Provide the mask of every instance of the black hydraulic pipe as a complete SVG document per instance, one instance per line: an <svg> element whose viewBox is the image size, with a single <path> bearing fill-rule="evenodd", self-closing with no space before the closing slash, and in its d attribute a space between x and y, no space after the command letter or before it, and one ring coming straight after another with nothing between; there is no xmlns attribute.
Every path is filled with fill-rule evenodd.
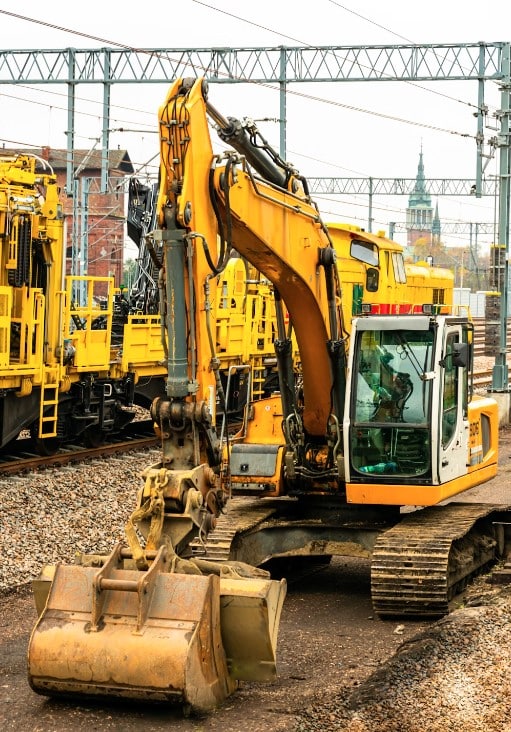
<svg viewBox="0 0 511 732"><path fill-rule="evenodd" d="M294 374L292 352L292 340L286 337L281 297L279 292L275 288L275 297L277 328L277 337L274 342L274 347L277 359L279 386L284 417L285 418L296 412Z"/></svg>
<svg viewBox="0 0 511 732"><path fill-rule="evenodd" d="M225 118L206 100L207 111L218 126L218 135L225 142L230 145L238 152L245 157L249 164L267 181L281 188L286 189L290 171L278 166L263 148L259 148L252 143L244 125L240 120L232 117Z"/></svg>

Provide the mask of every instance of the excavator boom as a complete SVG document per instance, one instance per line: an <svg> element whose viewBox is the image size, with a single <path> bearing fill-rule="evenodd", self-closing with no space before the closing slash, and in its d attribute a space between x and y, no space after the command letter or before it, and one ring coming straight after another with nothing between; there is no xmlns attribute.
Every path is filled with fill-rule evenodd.
<svg viewBox="0 0 511 732"><path fill-rule="evenodd" d="M138 492L137 504L126 526L125 542L115 547L109 556L83 555L71 566L45 567L34 589L39 615L28 649L28 677L33 690L46 695L115 696L180 703L197 710L212 709L234 690L239 680L269 681L275 678L278 626L287 583L270 579L269 573L241 562L218 564L193 555L190 542L206 537L229 496L221 469L222 449L214 427L216 400L223 397L215 372L215 360L208 315L218 273L229 255L222 244L217 249L218 225L210 200L209 183L213 155L201 85L176 81L160 111L161 169L155 228L149 235L148 248L154 253L157 244L164 254L157 260L163 347L168 370L165 393L153 401L151 411L162 446L161 461L143 471L144 485Z"/></svg>

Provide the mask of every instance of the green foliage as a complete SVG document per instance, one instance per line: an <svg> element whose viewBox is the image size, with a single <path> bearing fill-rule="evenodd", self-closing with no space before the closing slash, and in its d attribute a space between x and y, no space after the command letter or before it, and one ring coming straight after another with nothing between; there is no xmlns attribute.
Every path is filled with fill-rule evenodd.
<svg viewBox="0 0 511 732"><path fill-rule="evenodd" d="M130 290L132 285L135 274L136 268L136 261L132 259L128 259L124 261L123 270L123 282L126 287Z"/></svg>

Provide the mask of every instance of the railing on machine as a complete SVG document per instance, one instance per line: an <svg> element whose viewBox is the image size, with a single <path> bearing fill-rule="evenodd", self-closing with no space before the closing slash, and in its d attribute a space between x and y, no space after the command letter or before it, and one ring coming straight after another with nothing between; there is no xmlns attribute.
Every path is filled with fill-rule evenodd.
<svg viewBox="0 0 511 732"><path fill-rule="evenodd" d="M78 371L96 370L107 370L110 364L111 354L114 279L109 277L69 276L66 279L66 291L63 324L63 336L64 342L70 343L74 350L73 365ZM81 293L80 301L75 298L77 290Z"/></svg>

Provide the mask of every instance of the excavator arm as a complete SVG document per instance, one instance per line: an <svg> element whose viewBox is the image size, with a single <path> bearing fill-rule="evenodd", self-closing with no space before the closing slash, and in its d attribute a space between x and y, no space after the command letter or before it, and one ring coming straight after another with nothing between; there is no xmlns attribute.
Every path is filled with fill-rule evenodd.
<svg viewBox="0 0 511 732"><path fill-rule="evenodd" d="M216 363L210 313L216 278L233 250L244 258L274 285L278 329L275 347L278 360L284 436L294 465L307 467L308 458L301 446L311 441L330 452L327 461L338 472L345 393L346 352L345 331L342 321L341 294L334 247L317 209L308 196L306 181L271 149L252 123L222 117L207 99L207 84L201 79L176 80L159 112L160 126L161 162L156 239L169 242L165 259L166 278L167 314L172 313L165 330L169 335L169 382L166 395L174 404L188 400L192 389L196 389L196 399L208 404ZM301 385L300 396L294 382L291 341L285 326L284 306L295 334L300 355ZM214 155L208 125L208 117L216 124L219 137L236 149ZM186 312L180 312L174 305L186 301ZM224 398L216 378L217 396ZM194 285L182 292L187 279Z"/></svg>
<svg viewBox="0 0 511 732"><path fill-rule="evenodd" d="M82 555L73 566L45 567L34 587L39 618L31 636L28 655L29 680L33 690L46 695L116 696L176 702L202 710L215 706L236 688L236 680L272 680L276 672L276 645L280 614L285 595L285 581L272 581L267 572L240 562L216 564L192 552L192 540L207 536L228 495L222 482L220 441L213 426L217 399L224 400L215 350L211 309L218 275L227 262L234 244L231 234L232 217L226 203L230 190L215 193L223 172L212 149L202 81L179 81L173 84L159 114L161 162L155 229L148 234L149 246L160 250L159 282L163 348L168 372L164 394L153 402L151 412L162 446L161 461L145 470L135 509L126 526L126 539L107 556ZM304 274L278 266L274 277L288 293L294 281L313 305L312 288L323 285L302 282ZM330 249L328 242L322 242L317 217L309 206L306 218L311 237L309 263L317 261L319 246ZM310 426L318 431L328 418L328 405L324 403L311 411ZM252 232L249 243L262 258L272 255ZM238 169L228 161L223 174L231 187ZM315 307L313 322L325 334L325 326ZM242 237L239 216L232 229Z"/></svg>

